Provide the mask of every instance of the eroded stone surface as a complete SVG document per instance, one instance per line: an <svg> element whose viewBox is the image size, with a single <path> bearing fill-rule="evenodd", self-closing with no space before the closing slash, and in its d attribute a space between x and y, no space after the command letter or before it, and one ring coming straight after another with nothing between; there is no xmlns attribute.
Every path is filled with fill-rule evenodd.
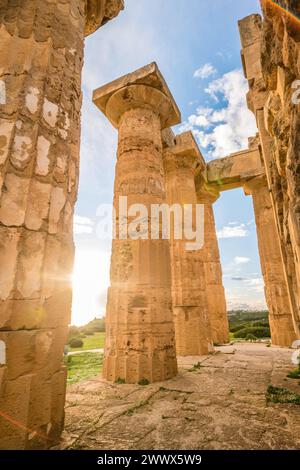
<svg viewBox="0 0 300 470"><path fill-rule="evenodd" d="M251 15L239 22L242 44L242 53L245 75L249 80L248 106L255 114L259 131L268 184L273 205L283 264L291 310L297 337L300 337L299 301L300 297L299 238L299 182L298 165L299 105L294 103L293 96L294 91L292 83L299 78L299 27L291 20L291 16L286 14L271 2L263 0L262 4L265 17L263 22L259 15ZM298 12L299 8L296 3L286 0L284 3Z"/></svg>
<svg viewBox="0 0 300 470"><path fill-rule="evenodd" d="M205 264L205 279L207 298L208 313L213 343L218 344L226 344L229 340L229 327L226 302L222 276L222 270L213 208L213 203L218 199L220 187L216 190L215 185L208 182L205 163L203 158L200 158L195 177L195 182L197 197L197 202L204 205L204 242L203 253Z"/></svg>
<svg viewBox="0 0 300 470"><path fill-rule="evenodd" d="M56 442L63 428L66 373L62 365L62 357L71 311L71 276L74 252L72 233L72 214L77 195L80 134L81 83L84 36L118 14L123 5L121 0L54 0L17 0L0 2L0 83L1 91L0 114L0 341L5 343L7 364L0 364L0 449L41 449L49 447Z"/></svg>
<svg viewBox="0 0 300 470"><path fill-rule="evenodd" d="M260 258L265 287L265 296L269 311L269 316L272 344L279 346L290 347L297 338L293 322L288 293L287 283L284 274L283 264L280 249L278 233L277 233L273 208L267 183L266 177L259 177L249 181L245 185L246 192L252 195L255 216Z"/></svg>
<svg viewBox="0 0 300 470"><path fill-rule="evenodd" d="M291 351L286 349L267 348L264 344L237 344L232 347L220 348L221 353L211 356L197 356L179 359L179 373L177 377L167 381L145 387L130 385L119 385L108 383L98 378L68 387L66 417L66 429L63 435L62 448L73 449L172 449L176 450L185 449L197 450L208 449L300 449L300 408L296 405L287 404L281 405L267 404L265 396L267 388L270 384L281 387L286 387L299 393L299 386L291 379L286 379L286 375L291 369ZM201 367L191 372L192 366L201 362Z"/></svg>
<svg viewBox="0 0 300 470"><path fill-rule="evenodd" d="M210 186L211 186L217 191L233 189L242 185L242 183L254 177L257 177L265 174L265 170L261 158L260 152L257 144L254 148L250 148L231 155L227 157L213 160L207 164L207 180Z"/></svg>
<svg viewBox="0 0 300 470"><path fill-rule="evenodd" d="M190 241L186 238L183 232L180 240L175 240L174 225L175 221L171 226L171 237L170 244L172 280L172 295L176 340L177 355L184 356L207 354L212 348L212 338L207 300L207 287L205 275L205 250L202 239L199 247L193 246L193 250L189 250ZM174 137L175 142L171 142L170 146L165 146L164 153L164 163L167 199L169 207L180 205L182 218L188 204L191 205L194 224L196 219L196 208L197 200L194 177L200 153L191 131ZM198 224L197 230L201 233L203 229L203 218Z"/></svg>
<svg viewBox="0 0 300 470"><path fill-rule="evenodd" d="M117 234L112 246L111 271L111 286L109 290L106 318L106 337L103 376L112 382L120 379L129 383L137 383L142 380L154 382L173 377L177 372L174 326L172 313L170 253L168 240L152 239L149 230L143 235L145 228L141 222L137 223L140 235L130 238L127 233L136 216L141 217L140 211L129 217L127 228L120 212L122 201L120 197L127 197L126 202L128 209L134 204L142 204L148 211L146 223L151 216L151 204L162 204L166 202L162 152L162 128L166 126L170 119L179 124L179 114L175 103L156 65L152 64L94 91L94 102L118 129L119 137L115 184L114 205L117 216ZM125 227L125 237L121 234Z"/></svg>

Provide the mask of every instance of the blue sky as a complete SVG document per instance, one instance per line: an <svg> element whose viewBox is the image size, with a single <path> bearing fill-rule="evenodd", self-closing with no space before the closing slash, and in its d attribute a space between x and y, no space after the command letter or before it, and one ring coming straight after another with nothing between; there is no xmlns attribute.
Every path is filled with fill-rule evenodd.
<svg viewBox="0 0 300 470"><path fill-rule="evenodd" d="M82 118L81 170L79 195L75 213L75 229L76 257L74 279L73 323L82 324L96 315L103 315L105 311L106 292L109 282L110 240L98 240L95 233L97 207L102 203L112 203L117 134L105 117L92 104L92 92L95 88L151 62L156 61L167 82L182 113L182 124L175 131L192 129L206 159L218 158L247 147L247 137L256 133L254 119L246 107L245 96L248 86L241 73L240 45L237 21L251 13L260 12L258 0L125 0L125 9L116 20L110 22L86 40L83 86L84 96ZM215 214L219 239L224 278L229 308L245 305L261 309L265 305L251 197L245 197L241 189L224 193L215 205Z"/></svg>

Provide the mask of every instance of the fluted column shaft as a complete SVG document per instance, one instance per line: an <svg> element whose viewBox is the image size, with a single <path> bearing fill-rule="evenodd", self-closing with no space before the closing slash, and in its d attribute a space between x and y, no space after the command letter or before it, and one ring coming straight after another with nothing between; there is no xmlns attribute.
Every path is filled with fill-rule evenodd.
<svg viewBox="0 0 300 470"><path fill-rule="evenodd" d="M164 103L167 99L159 90L142 85L134 85L122 89L111 97L106 108L109 115L119 114L118 123L119 140L118 145L118 158L116 168L114 205L117 216L117 238L113 240L111 264L111 285L109 292L106 319L106 333L105 354L103 376L110 381L123 380L129 383L137 383L143 381L153 382L172 378L177 372L174 327L172 315L170 254L169 240L151 239L150 226L146 237L141 229L141 237L121 239L119 230L120 216L120 197L127 197L128 211L134 204L141 204L147 209L150 223L152 204L161 204L166 202L162 154L161 128ZM135 218L128 216L128 229Z"/></svg>
<svg viewBox="0 0 300 470"><path fill-rule="evenodd" d="M205 226L205 243L204 247L205 257L205 273L207 293L208 312L211 328L213 343L216 344L225 344L229 342L229 326L225 293L222 277L222 270L214 215L212 203L208 200L204 202Z"/></svg>
<svg viewBox="0 0 300 470"><path fill-rule="evenodd" d="M172 292L177 354L183 356L208 354L212 349L212 342L207 303L207 288L205 280L204 249L187 250L188 241L184 236L179 240L175 239L173 229L171 235ZM176 154L175 148L164 149L164 160L167 200L169 206L180 205L183 215L187 204L192 205L193 219L194 225L196 220L196 208L197 200L194 180L197 157L193 156L193 147L190 155ZM202 226L198 229L203 230Z"/></svg>
<svg viewBox="0 0 300 470"><path fill-rule="evenodd" d="M215 220L213 208L213 203L219 198L219 193L214 193L212 189L206 182L205 172L199 167L196 173L196 185L197 199L198 203L204 205L204 218L205 222L204 227L205 231L204 236L204 250L205 272L205 278L207 293L208 314L211 327L212 338L214 344L225 344L229 342L229 325L225 292L223 284L219 246L217 236Z"/></svg>

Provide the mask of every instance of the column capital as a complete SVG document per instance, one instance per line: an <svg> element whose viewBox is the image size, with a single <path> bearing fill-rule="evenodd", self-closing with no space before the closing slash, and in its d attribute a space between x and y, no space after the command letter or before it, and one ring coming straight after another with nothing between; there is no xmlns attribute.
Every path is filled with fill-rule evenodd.
<svg viewBox="0 0 300 470"><path fill-rule="evenodd" d="M247 181L243 184L243 187L245 195L252 195L254 191L263 187L267 187L267 180L266 175L262 175L251 179Z"/></svg>
<svg viewBox="0 0 300 470"><path fill-rule="evenodd" d="M86 0L86 18L85 35L87 36L93 33L100 27L118 15L120 11L124 9L124 0Z"/></svg>
<svg viewBox="0 0 300 470"><path fill-rule="evenodd" d="M154 62L139 69L95 90L93 94L93 102L106 116L114 127L119 128L120 120L124 113L132 109L141 108L149 108L156 112L160 115L162 129L181 123L181 115L176 103L163 77L158 68L157 64Z"/></svg>
<svg viewBox="0 0 300 470"><path fill-rule="evenodd" d="M164 163L165 171L169 172L171 171L183 169L189 169L195 172L197 167L202 166L200 167L205 168L205 162L197 144L193 135L192 132L189 131L178 135L174 137L174 142L170 145L165 148L164 153Z"/></svg>

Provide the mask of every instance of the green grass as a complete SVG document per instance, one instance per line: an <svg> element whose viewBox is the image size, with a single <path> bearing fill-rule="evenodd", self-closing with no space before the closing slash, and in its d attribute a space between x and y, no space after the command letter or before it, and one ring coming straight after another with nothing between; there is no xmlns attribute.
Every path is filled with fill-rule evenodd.
<svg viewBox="0 0 300 470"><path fill-rule="evenodd" d="M105 334L105 332L98 332L100 333L95 333L91 336L87 336L86 338L82 338L83 342L84 343L82 348L69 348L70 351L80 351L96 349L100 349L104 348Z"/></svg>
<svg viewBox="0 0 300 470"><path fill-rule="evenodd" d="M191 369L188 369L188 372L198 372L201 368L202 367L200 362L199 361L196 365L195 363Z"/></svg>
<svg viewBox="0 0 300 470"><path fill-rule="evenodd" d="M298 368L290 372L287 376L289 378L296 379L300 379L300 367L298 367Z"/></svg>
<svg viewBox="0 0 300 470"><path fill-rule="evenodd" d="M67 380L68 384L71 384L97 376L99 376L102 370L103 358L103 354L99 353L83 353L81 354L68 356L65 360L68 372L68 378Z"/></svg>
<svg viewBox="0 0 300 470"><path fill-rule="evenodd" d="M300 395L290 391L288 389L284 388L275 387L271 385L268 388L266 395L267 402L278 403L287 404L285 403L300 405Z"/></svg>

